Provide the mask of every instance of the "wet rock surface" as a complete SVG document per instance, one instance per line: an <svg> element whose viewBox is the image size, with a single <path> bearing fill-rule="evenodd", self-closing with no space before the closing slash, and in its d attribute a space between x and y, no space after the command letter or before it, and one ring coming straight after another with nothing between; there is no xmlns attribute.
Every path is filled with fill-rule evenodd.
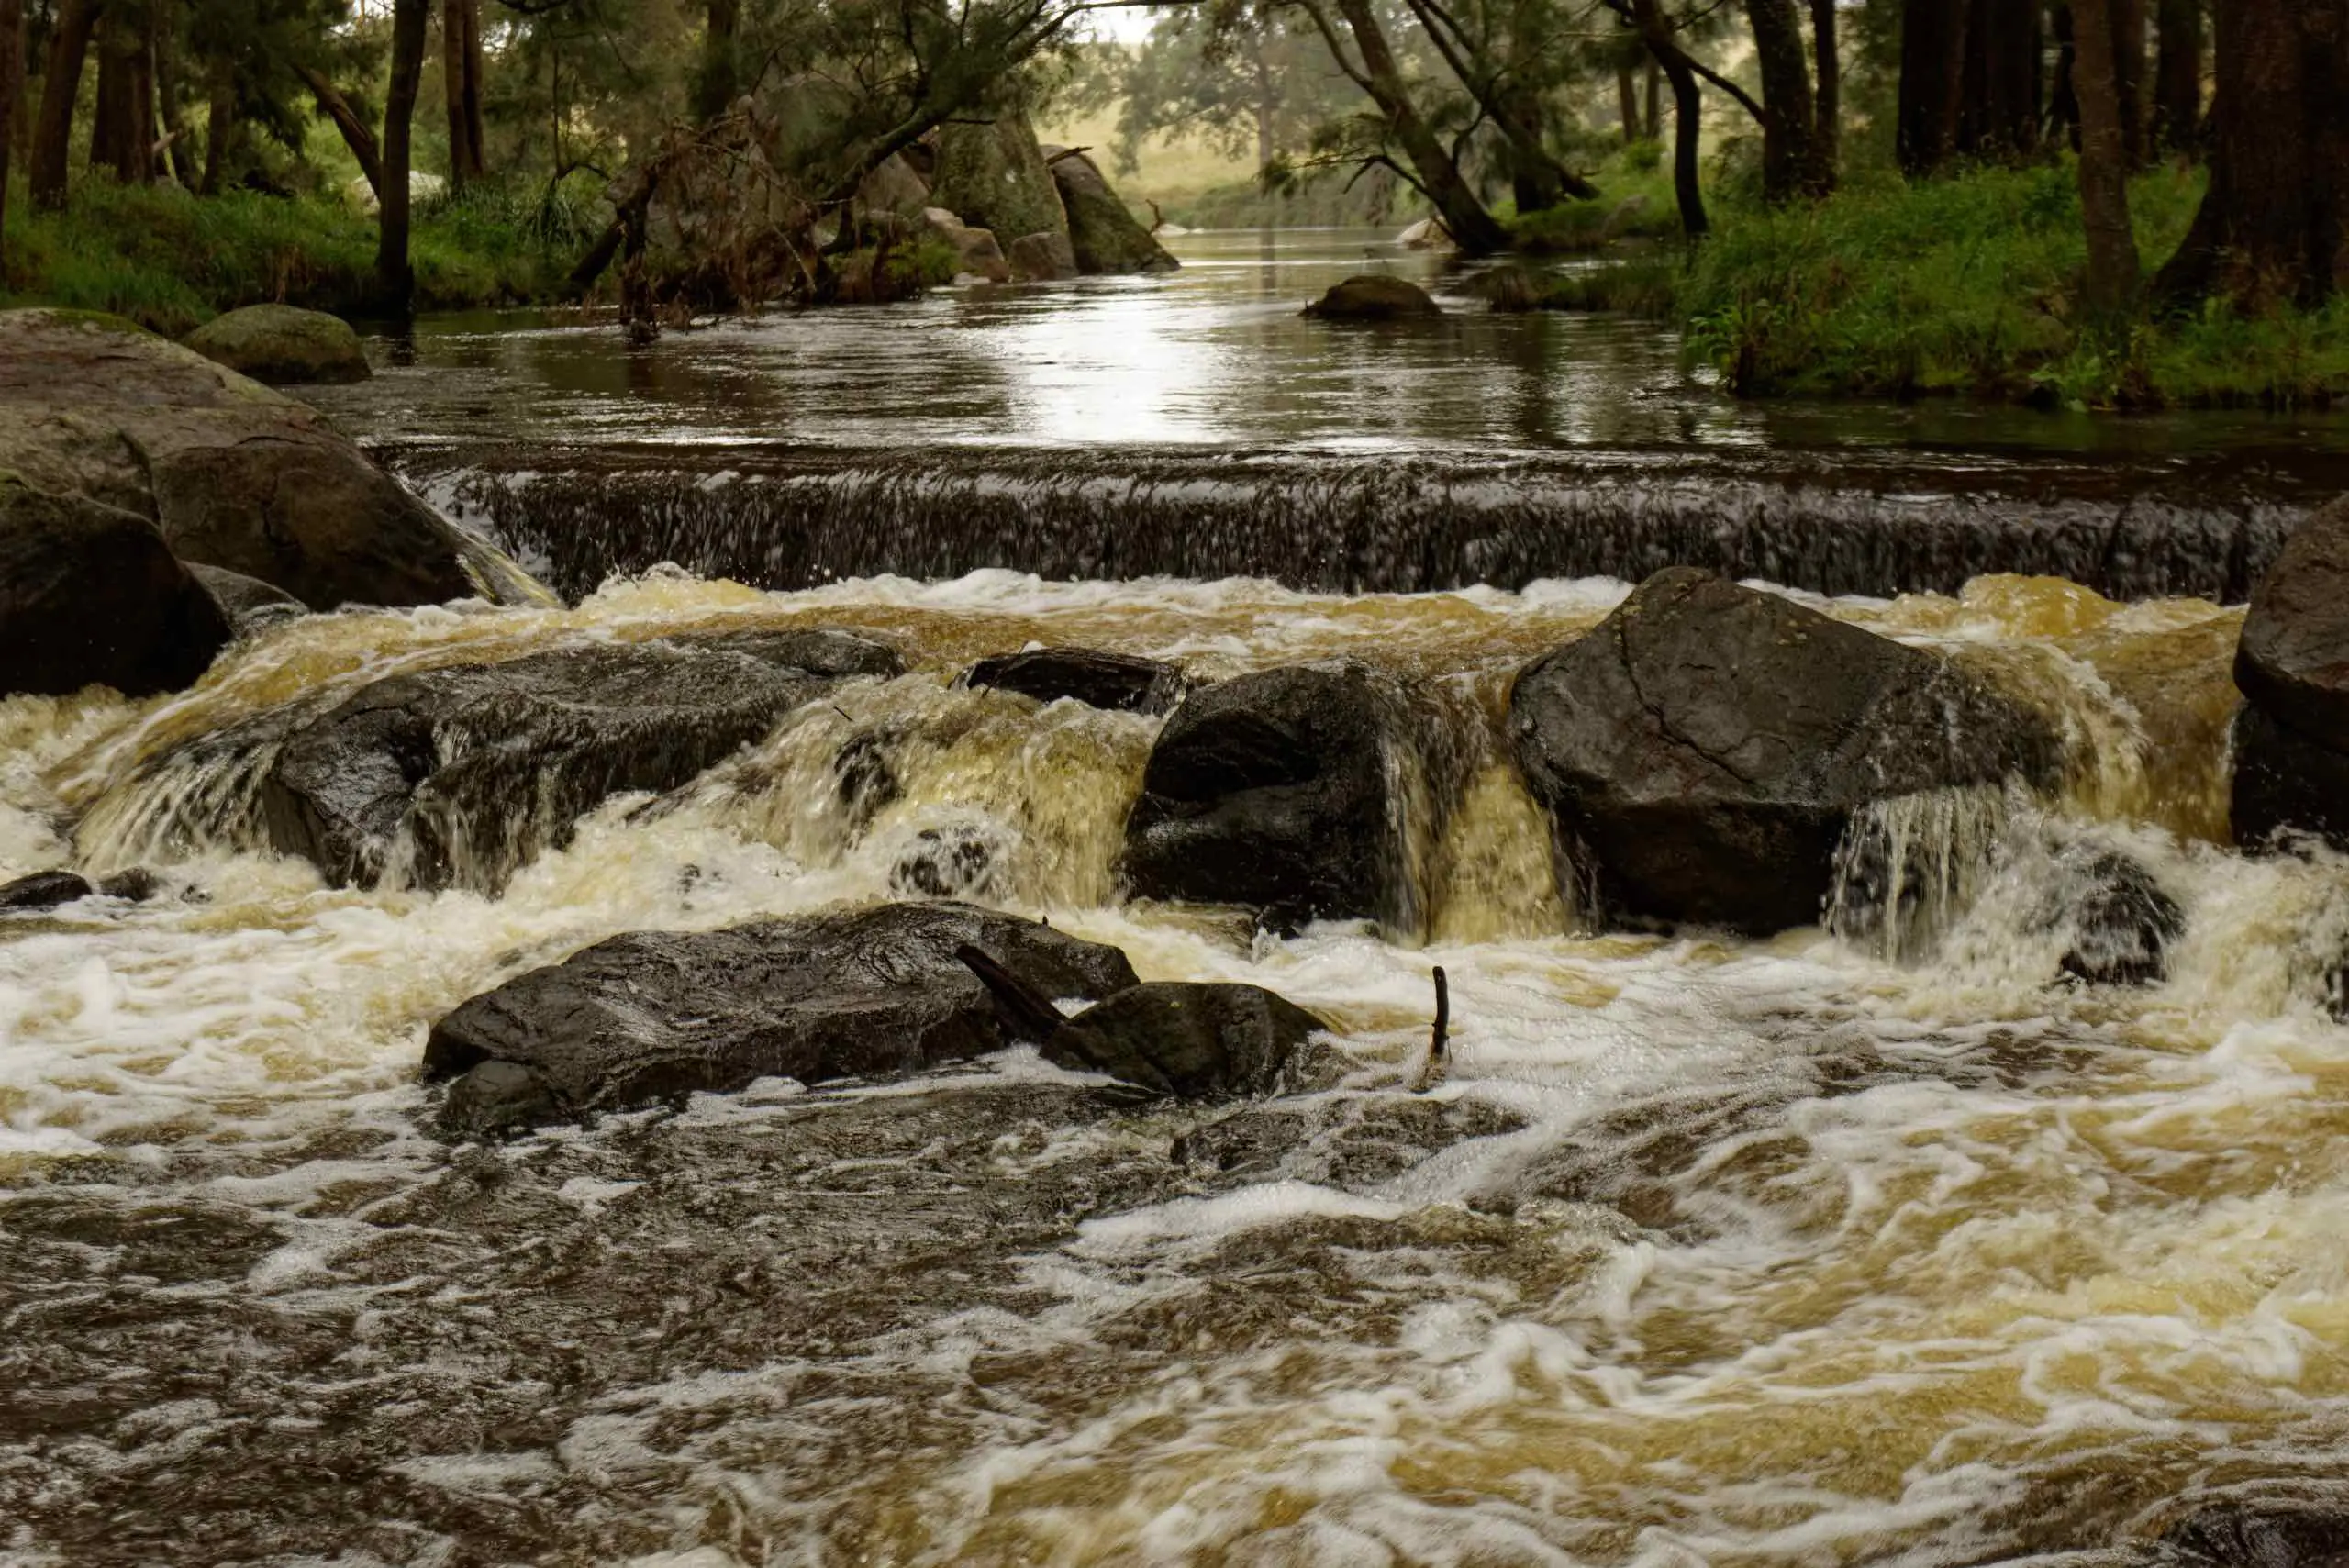
<svg viewBox="0 0 2349 1568"><path fill-rule="evenodd" d="M565 843L575 817L615 793L674 788L766 732L785 715L848 677L895 675L902 666L895 651L865 638L830 631L751 631L634 644L608 644L393 677L368 686L287 735L262 783L261 806L268 840L282 852L305 856L336 883L371 884L394 869L415 884L493 887L541 850Z"/></svg>
<svg viewBox="0 0 2349 1568"><path fill-rule="evenodd" d="M1158 1094L1188 1099L1261 1095L1306 1086L1316 1066L1304 1059L1308 1040L1327 1026L1311 1014L1263 987L1241 984L1157 983L1134 986L1098 1003L1063 1026L1042 1045L1046 1058L1072 1069L1100 1073Z"/></svg>
<svg viewBox="0 0 2349 1568"><path fill-rule="evenodd" d="M2294 532L2252 595L2235 662L2235 680L2250 704L2236 724L2233 822L2237 841L2253 847L2293 829L2319 834L2339 848L2349 849L2349 496L2317 510Z"/></svg>
<svg viewBox="0 0 2349 1568"><path fill-rule="evenodd" d="M1594 631L1527 667L1510 694L1509 735L1521 773L1578 859L1596 873L1602 900L1618 916L1767 932L1816 921L1831 884L1834 854L1855 809L1872 801L1954 786L2051 781L2061 754L2041 718L1996 695L1941 656L1902 646L1792 603L1691 569L1659 573Z"/></svg>
<svg viewBox="0 0 2349 1568"><path fill-rule="evenodd" d="M357 334L346 322L332 315L280 305L260 305L230 311L198 328L184 339L184 345L216 362L268 385L350 383L367 379L373 373Z"/></svg>
<svg viewBox="0 0 2349 1568"><path fill-rule="evenodd" d="M1331 287L1302 312L1308 317L1330 320L1371 322L1442 317L1442 310L1424 289L1408 280L1387 274L1364 274L1346 279Z"/></svg>
<svg viewBox="0 0 2349 1568"><path fill-rule="evenodd" d="M967 685L1016 692L1047 703L1066 697L1103 710L1163 713L1175 705L1184 692L1185 679L1179 666L1159 661L1081 648L1041 649L984 659L973 665L964 677Z"/></svg>
<svg viewBox="0 0 2349 1568"><path fill-rule="evenodd" d="M957 903L892 905L839 915L763 922L705 933L631 933L597 944L561 964L530 972L462 1005L431 1029L424 1062L431 1076L465 1075L451 1093L450 1119L477 1127L492 1117L586 1114L705 1091L737 1090L762 1077L790 1077L808 1084L841 1078L900 1076L1001 1049L1011 1038L989 992L954 954L964 944L980 947L1052 997L1104 997L1137 984L1124 953L1041 925Z"/></svg>
<svg viewBox="0 0 2349 1568"><path fill-rule="evenodd" d="M212 598L238 636L249 636L309 612L299 599L261 580L217 567L193 564L187 570Z"/></svg>
<svg viewBox="0 0 2349 1568"><path fill-rule="evenodd" d="M0 913L39 912L55 908L91 895L97 890L88 879L73 872L58 870L35 873L0 884Z"/></svg>
<svg viewBox="0 0 2349 1568"><path fill-rule="evenodd" d="M1267 670L1192 692L1168 719L1153 748L1126 828L1124 874L1133 893L1147 897L1231 904L1276 912L1284 924L1330 917L1407 921L1408 900L1397 753L1408 744L1405 695L1391 678L1359 662L1341 661Z"/></svg>
<svg viewBox="0 0 2349 1568"><path fill-rule="evenodd" d="M0 311L0 467L52 494L77 494L146 518L181 561L228 569L266 582L320 611L349 604L402 607L483 595L507 604L531 602L542 594L512 562L441 519L308 407L124 321L73 311Z"/></svg>
<svg viewBox="0 0 2349 1568"><path fill-rule="evenodd" d="M184 688L200 677L232 637L228 619L144 517L83 496L45 493L0 472L0 694L65 695L99 684L135 697Z"/></svg>
<svg viewBox="0 0 2349 1568"><path fill-rule="evenodd" d="M1082 150L1048 146L1041 149L1064 209L1074 258L1079 272L1089 275L1176 271L1180 263L1161 246L1116 193L1093 160Z"/></svg>
<svg viewBox="0 0 2349 1568"><path fill-rule="evenodd" d="M2058 963L2062 973L2092 984L2148 984L2166 979L2170 947L2186 932L2186 917L2179 905L2140 862L2119 854L2105 852L2073 857L2064 900L2068 906L2058 917L2070 927L2073 940Z"/></svg>

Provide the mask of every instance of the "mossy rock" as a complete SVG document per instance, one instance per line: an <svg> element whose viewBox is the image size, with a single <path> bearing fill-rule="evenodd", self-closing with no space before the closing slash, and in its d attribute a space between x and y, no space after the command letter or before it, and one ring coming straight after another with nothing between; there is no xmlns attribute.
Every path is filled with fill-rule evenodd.
<svg viewBox="0 0 2349 1568"><path fill-rule="evenodd" d="M1308 317L1335 320L1378 321L1440 317L1443 312L1425 290L1405 279L1385 274L1363 274L1346 279L1334 285L1302 313Z"/></svg>
<svg viewBox="0 0 2349 1568"><path fill-rule="evenodd" d="M366 380L372 373L357 334L346 322L331 315L279 305L262 305L231 311L197 329L185 339L186 346L213 361L261 382L274 384L345 384Z"/></svg>
<svg viewBox="0 0 2349 1568"><path fill-rule="evenodd" d="M1108 274L1175 271L1180 265L1126 206L1097 166L1083 151L1047 147L1043 150L1067 217L1071 242L1078 270L1085 274Z"/></svg>
<svg viewBox="0 0 2349 1568"><path fill-rule="evenodd" d="M1023 112L1007 111L990 124L949 124L938 135L936 170L930 198L932 205L953 211L966 226L990 230L1000 239L1043 232L1066 238L1070 228L1059 192L1030 123Z"/></svg>

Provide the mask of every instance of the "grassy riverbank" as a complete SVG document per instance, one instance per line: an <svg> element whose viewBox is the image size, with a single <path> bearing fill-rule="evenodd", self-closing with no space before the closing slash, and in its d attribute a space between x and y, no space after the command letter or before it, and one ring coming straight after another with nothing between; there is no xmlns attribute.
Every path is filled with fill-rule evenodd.
<svg viewBox="0 0 2349 1568"><path fill-rule="evenodd" d="M1714 235L1686 261L1644 258L1560 280L1545 302L1558 308L1627 309L1679 325L1693 359L1718 369L1730 389L1747 396L1904 396L1955 395L2093 407L2232 406L2307 407L2349 401L2349 304L2248 315L2218 304L2178 317L2144 316L2118 332L2091 330L2081 317L2076 292L2086 256L2075 176L2068 165L1988 171L1913 185L1887 176L1854 187L1818 206L1774 210L1717 203ZM2163 167L2132 183L2132 217L2149 276L2182 239L2201 195L2199 172Z"/></svg>
<svg viewBox="0 0 2349 1568"><path fill-rule="evenodd" d="M329 197L283 198L239 191L201 200L175 186L119 187L95 179L78 187L64 212L33 212L24 201L10 203L0 303L55 305L116 313L174 337L224 311L249 304L280 301L351 315L365 315L374 296L375 220ZM565 202L541 203L539 194L493 184L419 213L412 244L419 306L436 309L552 300L582 247L582 219Z"/></svg>

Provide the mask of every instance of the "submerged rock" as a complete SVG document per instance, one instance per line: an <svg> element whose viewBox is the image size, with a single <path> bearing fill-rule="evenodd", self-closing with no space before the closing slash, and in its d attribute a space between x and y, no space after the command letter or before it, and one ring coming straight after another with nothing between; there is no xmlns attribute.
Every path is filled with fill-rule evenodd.
<svg viewBox="0 0 2349 1568"><path fill-rule="evenodd" d="M2235 681L2250 703L2235 724L2232 817L2236 841L2254 847L2291 830L2319 834L2338 849L2349 850L2349 496L2317 510L2288 538L2277 560L2254 590L2235 660Z"/></svg>
<svg viewBox="0 0 2349 1568"><path fill-rule="evenodd" d="M79 495L48 494L0 472L0 694L65 695L96 684L136 697L185 687L201 676L233 635L227 616L171 551L153 526L141 517Z"/></svg>
<svg viewBox="0 0 2349 1568"><path fill-rule="evenodd" d="M1042 925L961 904L905 904L697 933L634 933L615 938L468 1000L432 1029L423 1065L430 1077L460 1076L445 1116L470 1126L566 1117L650 1103L696 1091L729 1092L767 1075L813 1082L910 1073L1003 1048L1012 1037L986 987L954 955L965 944L986 950L1053 997L1104 997L1137 984L1124 953Z"/></svg>
<svg viewBox="0 0 2349 1568"><path fill-rule="evenodd" d="M85 313L39 309L0 312L0 467L54 495L76 494L146 518L179 560L233 571L276 586L317 610L347 605L406 606L482 595L500 603L544 602L548 595L510 561L449 524L380 469L314 410L123 320Z"/></svg>
<svg viewBox="0 0 2349 1568"><path fill-rule="evenodd" d="M2070 926L2073 940L2058 965L2065 974L2091 984L2127 985L2155 984L2166 978L2169 949L2187 929L2183 910L2143 865L2124 856L2108 851L2092 854L2068 872L2062 918Z"/></svg>
<svg viewBox="0 0 2349 1568"><path fill-rule="evenodd" d="M1181 265L1124 205L1099 169L1083 150L1047 146L1041 149L1063 206L1074 260L1079 271L1089 275L1175 271Z"/></svg>
<svg viewBox="0 0 2349 1568"><path fill-rule="evenodd" d="M964 677L967 685L1017 692L1048 703L1066 697L1102 710L1163 713L1181 698L1185 679L1179 666L1153 660L1081 648L1041 649L984 659L973 665Z"/></svg>
<svg viewBox="0 0 2349 1568"><path fill-rule="evenodd" d="M226 569L194 564L188 570L217 606L237 636L245 637L308 613L300 600L266 583Z"/></svg>
<svg viewBox="0 0 2349 1568"><path fill-rule="evenodd" d="M1766 932L1816 921L1831 886L1835 851L1856 808L1885 798L2016 778L2042 786L2053 782L2061 752L2046 725L1940 657L1830 619L1779 595L1750 590L1695 569L1672 569L1649 579L1597 629L1528 666L1510 694L1510 738L1520 770L1573 851L1596 874L1601 898L1618 915Z"/></svg>
<svg viewBox="0 0 2349 1568"><path fill-rule="evenodd" d="M356 331L334 315L267 303L230 311L196 329L184 339L186 346L215 362L267 384L345 384L367 380L373 373Z"/></svg>
<svg viewBox="0 0 2349 1568"><path fill-rule="evenodd" d="M91 896L96 890L85 877L69 871L53 870L30 873L0 885L0 912L22 913L48 910Z"/></svg>
<svg viewBox="0 0 2349 1568"><path fill-rule="evenodd" d="M1386 274L1363 274L1346 279L1330 288L1301 314L1310 317L1336 320L1376 321L1440 317L1443 312L1425 289L1407 280Z"/></svg>
<svg viewBox="0 0 2349 1568"><path fill-rule="evenodd" d="M561 650L497 664L468 665L395 676L366 687L285 738L262 782L261 802L267 835L278 851L307 858L336 884L373 884L395 864L414 885L493 888L540 851L566 843L574 819L615 793L673 789L771 729L786 714L851 676L893 676L902 667L894 651L861 637L831 631L749 631L698 638Z"/></svg>
<svg viewBox="0 0 2349 1568"><path fill-rule="evenodd" d="M1155 983L1123 990L1065 1023L1041 1045L1046 1058L1071 1069L1097 1072L1162 1095L1188 1099L1264 1095L1301 1085L1290 1081L1310 1038L1327 1027L1321 1020L1271 991L1247 984Z"/></svg>
<svg viewBox="0 0 2349 1568"><path fill-rule="evenodd" d="M1408 901L1402 801L1397 795L1407 705L1393 680L1357 662L1274 668L1192 692L1168 719L1153 748L1127 824L1123 870L1130 890L1141 896L1237 905L1278 911L1284 923L1358 917L1399 923Z"/></svg>

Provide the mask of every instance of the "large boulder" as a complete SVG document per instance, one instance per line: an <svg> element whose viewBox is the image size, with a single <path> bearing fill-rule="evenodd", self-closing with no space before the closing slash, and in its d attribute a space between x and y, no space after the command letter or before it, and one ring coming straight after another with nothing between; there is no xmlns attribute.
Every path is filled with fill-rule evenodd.
<svg viewBox="0 0 2349 1568"><path fill-rule="evenodd" d="M1288 1082L1312 1036L1326 1028L1321 1020L1271 991L1247 984L1156 983L1128 988L1087 1009L1053 1032L1041 1047L1048 1060L1075 1070L1097 1072L1158 1094L1189 1099L1267 1094L1300 1085Z"/></svg>
<svg viewBox="0 0 2349 1568"><path fill-rule="evenodd" d="M537 853L566 843L577 817L614 794L673 789L770 730L784 716L851 677L895 675L901 664L892 649L859 637L828 631L749 631L691 639L562 650L496 664L459 666L384 678L278 738L259 793L264 830L277 850L307 858L336 884L372 884L390 873L413 885L495 888Z"/></svg>
<svg viewBox="0 0 2349 1568"><path fill-rule="evenodd" d="M1012 280L1019 282L1051 282L1078 276L1078 267L1068 237L1063 233L1036 232L1013 239L1008 248L1008 256Z"/></svg>
<svg viewBox="0 0 2349 1568"><path fill-rule="evenodd" d="M1047 703L1065 698L1105 710L1163 713L1175 705L1186 686L1180 667L1155 660L1081 648L1051 648L985 658L973 665L964 677L967 686L1016 692Z"/></svg>
<svg viewBox="0 0 2349 1568"><path fill-rule="evenodd" d="M279 305L261 305L230 311L198 328L184 339L186 346L217 363L263 383L276 385L353 383L370 378L372 371L356 331L336 316Z"/></svg>
<svg viewBox="0 0 2349 1568"><path fill-rule="evenodd" d="M863 179L857 191L858 203L867 213L890 215L909 219L919 219L930 205L930 185L902 154L893 154Z"/></svg>
<svg viewBox="0 0 2349 1568"><path fill-rule="evenodd" d="M287 593L260 580L220 568L196 564L186 569L211 597L239 637L248 636L307 613L306 606Z"/></svg>
<svg viewBox="0 0 2349 1568"><path fill-rule="evenodd" d="M989 230L999 238L1047 233L1068 237L1068 217L1026 112L1009 109L988 122L955 122L943 127L937 134L935 168L930 183L930 203L958 215L966 225Z"/></svg>
<svg viewBox="0 0 2349 1568"><path fill-rule="evenodd" d="M2294 829L2321 835L2339 848L2349 849L2349 496L2314 512L2288 539L2276 562L2254 591L2235 660L2235 680L2249 703L2236 722L2232 817L2237 841L2251 846Z"/></svg>
<svg viewBox="0 0 2349 1568"><path fill-rule="evenodd" d="M1129 209L1085 151L1047 146L1042 150L1066 215L1069 236L1078 271L1088 275L1175 271L1180 264Z"/></svg>
<svg viewBox="0 0 2349 1568"><path fill-rule="evenodd" d="M2046 725L1937 654L1901 645L1793 603L1693 569L1675 568L1652 577L1598 628L1523 670L1509 697L1510 743L1527 784L1617 916L1768 932L1817 920L1831 885L1836 848L1854 813L1874 801L1955 786L2053 782L2062 753Z"/></svg>
<svg viewBox="0 0 2349 1568"><path fill-rule="evenodd" d="M1130 891L1142 896L1246 906L1266 913L1284 927L1316 918L1368 917L1398 926L1409 923L1401 751L1408 744L1408 702L1395 681L1358 662L1341 661L1268 670L1195 691L1174 711L1157 739L1127 824L1123 873Z"/></svg>
<svg viewBox="0 0 2349 1568"><path fill-rule="evenodd" d="M923 903L758 923L703 933L637 933L613 938L553 966L531 971L462 1005L430 1030L423 1064L432 1077L489 1073L491 1081L451 1092L451 1115L479 1129L498 1119L549 1119L660 1101L693 1091L729 1092L772 1075L808 1082L906 1074L1001 1049L1015 1037L988 990L955 954L967 944L995 956L1053 998L1102 998L1137 984L1124 953L1040 924L957 903Z"/></svg>
<svg viewBox="0 0 2349 1568"><path fill-rule="evenodd" d="M956 215L943 208L930 207L922 214L927 232L947 245L953 251L957 276L972 276L996 283L1010 282L1011 273L1008 262L993 231L964 225Z"/></svg>
<svg viewBox="0 0 2349 1568"><path fill-rule="evenodd" d="M185 687L200 677L233 635L228 616L171 551L150 521L83 496L50 495L0 471L0 694L63 695L98 684L135 697Z"/></svg>
<svg viewBox="0 0 2349 1568"><path fill-rule="evenodd" d="M1387 274L1363 274L1348 278L1332 286L1301 313L1307 317L1330 320L1384 321L1440 317L1443 312L1425 289L1407 280Z"/></svg>
<svg viewBox="0 0 2349 1568"><path fill-rule="evenodd" d="M545 602L549 595L504 556L449 524L375 465L314 410L128 322L86 313L38 309L0 312L0 467L52 494L79 494L146 518L180 560L237 571L284 590L316 610L348 605L406 606L481 595L501 603Z"/></svg>

